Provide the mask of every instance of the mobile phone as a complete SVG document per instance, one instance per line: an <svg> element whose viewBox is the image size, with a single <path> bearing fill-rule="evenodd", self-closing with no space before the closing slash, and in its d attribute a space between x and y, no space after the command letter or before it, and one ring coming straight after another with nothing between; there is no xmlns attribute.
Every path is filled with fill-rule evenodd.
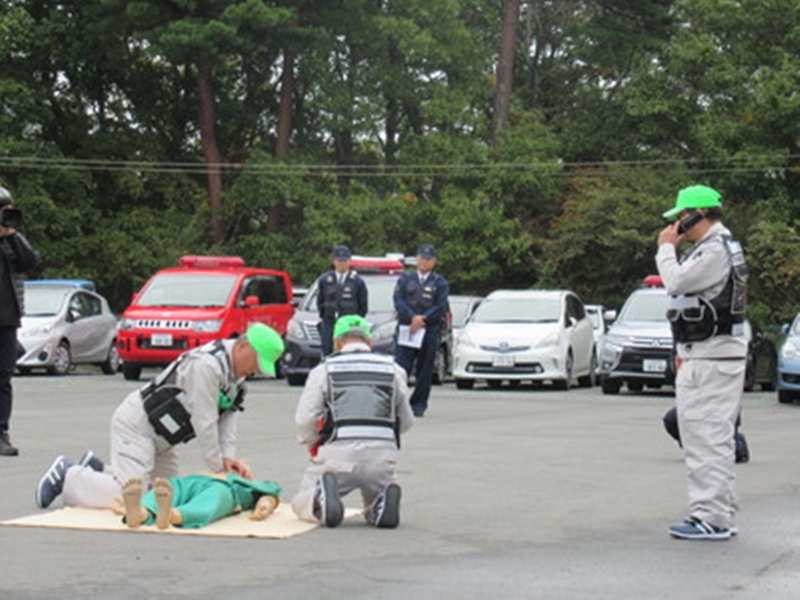
<svg viewBox="0 0 800 600"><path fill-rule="evenodd" d="M678 233L682 235L684 234L702 220L704 217L703 213L698 211L694 211L687 217L680 222L678 228Z"/></svg>

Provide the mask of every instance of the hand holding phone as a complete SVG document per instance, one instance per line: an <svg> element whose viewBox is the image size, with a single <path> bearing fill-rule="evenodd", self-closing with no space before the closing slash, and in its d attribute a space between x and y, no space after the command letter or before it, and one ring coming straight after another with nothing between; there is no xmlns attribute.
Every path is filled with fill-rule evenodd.
<svg viewBox="0 0 800 600"><path fill-rule="evenodd" d="M703 213L699 211L694 211L687 217L679 222L678 229L677 228L678 234L683 235L698 223L705 218Z"/></svg>

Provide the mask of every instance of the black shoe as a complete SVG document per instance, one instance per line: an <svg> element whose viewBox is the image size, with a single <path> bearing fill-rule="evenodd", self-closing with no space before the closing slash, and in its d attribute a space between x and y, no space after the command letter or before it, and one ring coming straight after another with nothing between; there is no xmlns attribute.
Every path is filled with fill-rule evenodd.
<svg viewBox="0 0 800 600"><path fill-rule="evenodd" d="M8 432L2 432L0 435L0 456L17 456L19 453L18 449L12 445L10 441Z"/></svg>
<svg viewBox="0 0 800 600"><path fill-rule="evenodd" d="M374 518L373 523L376 527L383 528L396 528L399 524L399 508L401 496L401 489L399 485L395 483L390 483L384 489L376 501L374 509Z"/></svg>
<svg viewBox="0 0 800 600"><path fill-rule="evenodd" d="M735 433L735 463L748 463L750 459L749 446L743 433Z"/></svg>
<svg viewBox="0 0 800 600"><path fill-rule="evenodd" d="M336 527L342 522L344 514L344 507L338 492L338 483L334 473L326 472L317 482L313 510L314 514L325 527Z"/></svg>

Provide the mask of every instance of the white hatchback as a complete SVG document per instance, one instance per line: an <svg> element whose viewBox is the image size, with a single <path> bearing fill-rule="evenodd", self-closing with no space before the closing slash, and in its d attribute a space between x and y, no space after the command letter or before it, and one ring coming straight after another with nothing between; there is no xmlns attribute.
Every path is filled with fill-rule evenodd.
<svg viewBox="0 0 800 600"><path fill-rule="evenodd" d="M566 389L575 381L583 387L591 387L595 382L596 359L593 328L581 300L575 293L565 290L548 291L540 290L498 290L491 293L478 307L460 334L455 347L453 373L458 389L470 389L477 380L484 380L494 388L506 380L513 385L526 380L534 382L550 381L556 387Z"/></svg>

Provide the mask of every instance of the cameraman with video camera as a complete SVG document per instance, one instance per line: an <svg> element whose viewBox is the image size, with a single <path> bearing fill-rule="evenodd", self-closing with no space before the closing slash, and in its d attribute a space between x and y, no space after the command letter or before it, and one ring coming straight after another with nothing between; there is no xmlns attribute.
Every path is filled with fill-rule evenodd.
<svg viewBox="0 0 800 600"><path fill-rule="evenodd" d="M39 261L39 256L24 237L16 229L22 225L22 212L15 207L12 195L6 188L0 187L0 456L18 456L18 449L11 444L8 433L12 406L12 389L11 380L17 360L17 329L21 323L21 318L24 313L24 295L23 282L20 275L34 269Z"/></svg>

